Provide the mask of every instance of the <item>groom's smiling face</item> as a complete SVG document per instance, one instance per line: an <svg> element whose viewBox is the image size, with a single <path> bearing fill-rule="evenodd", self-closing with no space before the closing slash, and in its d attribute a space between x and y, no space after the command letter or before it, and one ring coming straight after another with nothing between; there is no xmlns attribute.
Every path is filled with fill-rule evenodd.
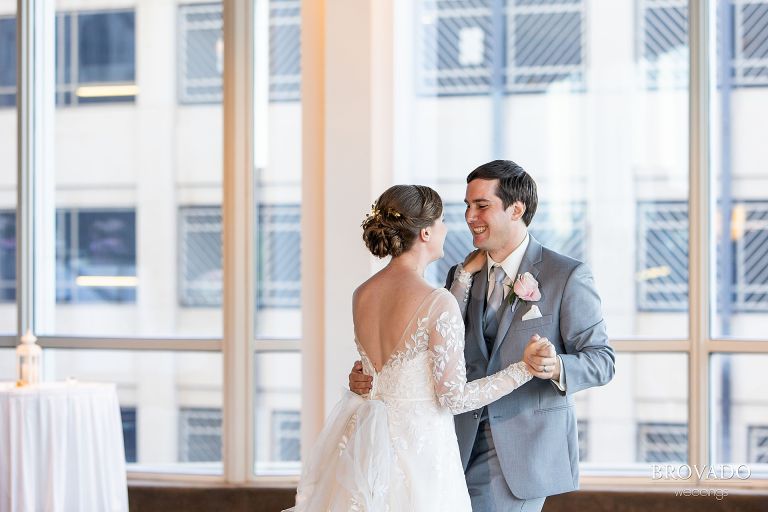
<svg viewBox="0 0 768 512"><path fill-rule="evenodd" d="M488 251L495 261L500 261L510 253L519 242L520 219L522 203L517 202L504 209L502 200L498 196L496 192L499 180L474 179L467 186L465 200L466 206L465 219L473 237L473 244L476 248Z"/></svg>

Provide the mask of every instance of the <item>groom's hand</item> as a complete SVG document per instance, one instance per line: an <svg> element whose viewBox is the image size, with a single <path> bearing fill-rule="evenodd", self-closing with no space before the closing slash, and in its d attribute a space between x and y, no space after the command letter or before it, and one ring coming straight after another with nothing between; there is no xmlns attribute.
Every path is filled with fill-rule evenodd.
<svg viewBox="0 0 768 512"><path fill-rule="evenodd" d="M533 354L527 355L525 360L532 375L541 379L551 379L558 380L560 377L560 361L556 354L554 347L547 338L543 338L536 334L529 339L529 344L534 343L539 343L538 348Z"/></svg>
<svg viewBox="0 0 768 512"><path fill-rule="evenodd" d="M372 377L363 373L362 364L359 360L354 363L351 373L349 375L349 387L351 391L359 395L363 395L370 392L372 383Z"/></svg>

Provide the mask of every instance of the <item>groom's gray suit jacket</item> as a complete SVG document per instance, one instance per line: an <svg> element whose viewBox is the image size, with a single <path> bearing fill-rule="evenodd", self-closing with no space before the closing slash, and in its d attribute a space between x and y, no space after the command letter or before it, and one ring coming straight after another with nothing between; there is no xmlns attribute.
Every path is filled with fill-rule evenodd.
<svg viewBox="0 0 768 512"><path fill-rule="evenodd" d="M482 273L475 278L470 293L466 316L465 353L468 381L484 377L522 359L525 347L533 333L549 338L561 358L566 392L560 391L552 382L535 378L513 392L488 406L488 415L494 442L504 477L514 495L521 499L533 499L578 489L578 443L573 394L581 390L608 383L614 375L614 352L609 345L599 299L590 270L585 264L548 249L532 237L519 269L520 274L530 272L539 283L541 298L536 304L542 314L540 318L523 321L522 317L533 304L519 303L515 309L505 304L492 354L488 354L482 324L488 284ZM480 421L481 409L455 416L455 424L463 465L466 470ZM452 283L456 267L451 267L446 283Z"/></svg>

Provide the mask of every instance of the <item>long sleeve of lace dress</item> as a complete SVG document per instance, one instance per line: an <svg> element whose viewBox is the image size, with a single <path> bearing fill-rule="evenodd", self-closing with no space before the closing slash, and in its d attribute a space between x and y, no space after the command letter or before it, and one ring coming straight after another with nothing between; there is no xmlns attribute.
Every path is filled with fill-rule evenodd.
<svg viewBox="0 0 768 512"><path fill-rule="evenodd" d="M462 318L465 318L466 311L469 300L469 295L473 282L473 274L472 274L463 270L463 264L459 263L454 273L453 280L449 290L456 300L458 304L460 312Z"/></svg>
<svg viewBox="0 0 768 512"><path fill-rule="evenodd" d="M532 378L524 362L517 362L494 374L471 382L467 382L464 352L464 324L459 307L453 295L444 292L435 302L430 312L429 348L432 362L432 370L435 389L440 404L450 409L454 415L480 408L512 392Z"/></svg>

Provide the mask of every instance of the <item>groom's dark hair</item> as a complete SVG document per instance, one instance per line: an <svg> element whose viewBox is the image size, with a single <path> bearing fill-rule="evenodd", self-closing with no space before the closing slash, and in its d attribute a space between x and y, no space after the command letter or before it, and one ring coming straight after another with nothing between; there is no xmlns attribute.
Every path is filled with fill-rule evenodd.
<svg viewBox="0 0 768 512"><path fill-rule="evenodd" d="M505 160L494 160L478 167L467 176L467 184L476 179L491 180L499 179L499 184L496 190L496 195L501 198L504 210L518 200L525 205L525 211L522 217L523 222L528 226L534 217L537 207L538 201L536 184L532 177L520 166L513 161Z"/></svg>

